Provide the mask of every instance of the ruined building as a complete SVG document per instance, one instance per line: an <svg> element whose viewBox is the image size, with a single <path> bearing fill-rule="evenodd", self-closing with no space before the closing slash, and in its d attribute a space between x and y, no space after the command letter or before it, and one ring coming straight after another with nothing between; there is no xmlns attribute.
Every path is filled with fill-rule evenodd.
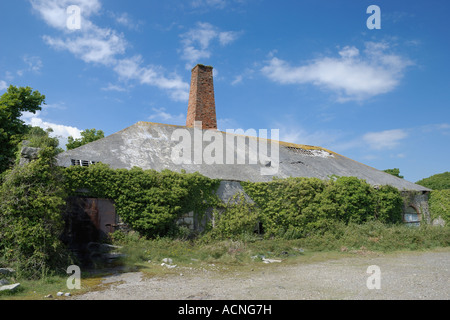
<svg viewBox="0 0 450 320"><path fill-rule="evenodd" d="M212 67L199 65L193 68L187 115L186 126L146 122L139 122L116 133L73 150L66 151L58 156L58 164L65 167L74 165L85 166L98 162L109 164L111 168L123 168L130 169L135 166L145 169L154 169L158 171L165 169L179 172L183 169L187 172L198 172L208 177L223 180L218 192L222 200L228 200L234 193L242 191L239 181L271 181L275 177L283 178L290 177L314 177L327 180L331 175L344 176L353 176L365 180L375 187L379 185L391 185L408 195L404 210L404 222L430 221L427 202L429 189L373 168L321 147L295 144L271 139L267 136L225 132L218 131L217 126Z"/></svg>

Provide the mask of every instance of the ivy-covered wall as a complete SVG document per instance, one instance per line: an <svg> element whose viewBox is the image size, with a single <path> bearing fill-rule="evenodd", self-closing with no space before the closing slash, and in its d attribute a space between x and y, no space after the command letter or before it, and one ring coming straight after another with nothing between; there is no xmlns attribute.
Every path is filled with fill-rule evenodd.
<svg viewBox="0 0 450 320"><path fill-rule="evenodd" d="M205 214L207 208L217 206L220 202L215 192L220 184L220 180L210 179L199 174L176 173L168 170L160 172L153 170L143 170L139 168L134 168L130 170L122 169L112 169L105 165L100 163L88 167L74 166L65 169L65 187L71 196L87 196L97 198L107 198L114 201L117 213L123 222L144 236L151 237L167 235L176 227L175 221L184 214L188 212L194 212L197 217Z"/></svg>
<svg viewBox="0 0 450 320"><path fill-rule="evenodd" d="M363 180L353 177L334 177L328 180L322 180L315 178L297 178L277 179L270 182L247 182L223 181L208 178L197 173L191 174L168 171L143 170L139 168L127 169L111 169L102 163L87 167L74 166L65 169L65 185L70 194L112 199L115 204L117 213L122 221L141 234L148 237L163 236L175 231L180 223L198 231L203 231L213 224L223 236L246 230L251 233L255 228L255 224L259 223L266 236L296 238L305 236L312 232L330 229L336 222L361 224L368 221L377 220L386 223L402 223L404 205L418 199L413 195L405 196L394 187L386 186L375 188ZM237 200L236 194L246 195Z"/></svg>
<svg viewBox="0 0 450 320"><path fill-rule="evenodd" d="M327 181L314 178L289 178L266 183L242 183L245 191L261 209L260 218L266 235L278 236L290 238L296 238L308 235L310 232L329 229L337 222L362 224L367 221L376 220L386 223L397 223L402 221L402 207L403 201L400 193L396 188L389 186L382 186L376 189L363 180L352 177L336 177Z"/></svg>

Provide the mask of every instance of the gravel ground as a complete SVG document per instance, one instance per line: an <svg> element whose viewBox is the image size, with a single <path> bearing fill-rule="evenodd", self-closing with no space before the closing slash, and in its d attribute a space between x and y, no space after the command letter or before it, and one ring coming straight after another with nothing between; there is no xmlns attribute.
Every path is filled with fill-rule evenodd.
<svg viewBox="0 0 450 320"><path fill-rule="evenodd" d="M104 290L91 292L73 297L72 299L85 300L220 300L309 300L313 299L352 300L394 300L401 299L448 300L450 296L450 248L435 251L380 255L374 254L343 258L315 263L305 263L300 260L294 264L278 263L255 267L253 271L241 271L237 270L224 272L213 266L207 269L199 268L176 267L176 274L146 278L139 272L124 273L105 277L103 283L107 285ZM368 289L367 281L371 274L367 273L368 266L377 265L381 270L380 289Z"/></svg>

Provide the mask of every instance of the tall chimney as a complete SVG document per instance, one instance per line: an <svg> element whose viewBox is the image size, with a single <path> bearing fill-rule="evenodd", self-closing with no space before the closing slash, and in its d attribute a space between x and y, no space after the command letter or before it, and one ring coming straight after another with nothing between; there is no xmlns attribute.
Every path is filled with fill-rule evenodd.
<svg viewBox="0 0 450 320"><path fill-rule="evenodd" d="M192 69L191 83L187 115L186 124L187 127L194 127L194 123L197 121L202 121L202 129L217 129L217 125L214 94L213 75L213 67L199 64Z"/></svg>

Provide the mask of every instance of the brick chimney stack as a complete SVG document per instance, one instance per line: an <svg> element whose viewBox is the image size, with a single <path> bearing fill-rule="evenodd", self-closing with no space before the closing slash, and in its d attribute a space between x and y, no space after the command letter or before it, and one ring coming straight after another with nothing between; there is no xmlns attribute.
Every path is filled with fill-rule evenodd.
<svg viewBox="0 0 450 320"><path fill-rule="evenodd" d="M202 129L217 129L217 125L214 94L213 75L213 67L199 64L192 69L191 83L187 115L186 124L187 127L194 127L195 121L202 121Z"/></svg>

